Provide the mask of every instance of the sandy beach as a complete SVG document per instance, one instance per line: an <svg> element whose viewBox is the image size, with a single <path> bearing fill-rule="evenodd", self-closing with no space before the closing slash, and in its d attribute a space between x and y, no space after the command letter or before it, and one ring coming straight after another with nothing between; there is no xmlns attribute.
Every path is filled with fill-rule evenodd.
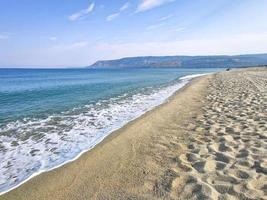
<svg viewBox="0 0 267 200"><path fill-rule="evenodd" d="M76 160L52 171L44 173L35 177L19 187L1 196L0 200L73 200L104 199L228 199L267 199L267 67L242 69L222 72L195 79L169 99L166 103L158 107L113 133L93 149L86 153Z"/></svg>

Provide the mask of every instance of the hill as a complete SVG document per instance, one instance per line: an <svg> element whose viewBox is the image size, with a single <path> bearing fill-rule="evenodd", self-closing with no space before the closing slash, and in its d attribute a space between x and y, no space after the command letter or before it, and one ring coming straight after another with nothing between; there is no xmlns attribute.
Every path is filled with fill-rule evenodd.
<svg viewBox="0 0 267 200"><path fill-rule="evenodd" d="M262 65L267 65L267 54L246 54L248 55L243 55L229 56L225 55L219 56L156 56L134 57L129 57L113 60L104 60L98 61L88 68L139 68L143 67L158 68L169 67L178 68L201 68L224 67L222 68L229 67L242 67Z"/></svg>

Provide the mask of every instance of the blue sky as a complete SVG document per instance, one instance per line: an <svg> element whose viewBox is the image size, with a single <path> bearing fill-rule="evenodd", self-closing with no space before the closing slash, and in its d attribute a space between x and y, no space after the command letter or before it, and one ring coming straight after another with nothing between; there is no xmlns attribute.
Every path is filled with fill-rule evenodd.
<svg viewBox="0 0 267 200"><path fill-rule="evenodd" d="M0 67L76 67L89 65L100 59L112 59L129 56L162 55L197 55L263 53L267 53L267 0L115 0L16 0L0 0Z"/></svg>

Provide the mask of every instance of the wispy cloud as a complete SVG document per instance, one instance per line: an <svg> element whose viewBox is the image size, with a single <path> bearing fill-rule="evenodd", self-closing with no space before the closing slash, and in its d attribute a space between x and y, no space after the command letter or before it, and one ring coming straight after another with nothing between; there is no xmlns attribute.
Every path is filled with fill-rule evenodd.
<svg viewBox="0 0 267 200"><path fill-rule="evenodd" d="M172 29L173 32L180 32L185 30L187 28L183 27L180 27Z"/></svg>
<svg viewBox="0 0 267 200"><path fill-rule="evenodd" d="M167 3L169 3L174 1L176 0L141 0L141 1L137 8L136 12L142 12L152 9L156 7L158 7Z"/></svg>
<svg viewBox="0 0 267 200"><path fill-rule="evenodd" d="M146 28L148 30L153 30L163 26L165 24L163 23L158 23L160 24L155 24L151 25Z"/></svg>
<svg viewBox="0 0 267 200"><path fill-rule="evenodd" d="M111 21L118 17L120 14L121 13L116 13L112 14L106 17L106 21Z"/></svg>
<svg viewBox="0 0 267 200"><path fill-rule="evenodd" d="M102 55L106 55L105 59L109 59L121 57L139 56L156 55L204 55L237 54L260 53L265 53L267 50L267 33L263 34L239 34L231 36L213 39L211 38L184 40L157 42L128 43L114 44L110 43L106 43L100 44L95 47L97 52L101 52Z"/></svg>
<svg viewBox="0 0 267 200"><path fill-rule="evenodd" d="M174 15L173 14L169 14L169 15L164 16L159 19L159 21L165 21L173 17Z"/></svg>
<svg viewBox="0 0 267 200"><path fill-rule="evenodd" d="M118 12L111 14L106 17L106 21L111 21L120 16L121 12L122 12L128 9L130 5L130 4L131 3L127 2L121 6Z"/></svg>
<svg viewBox="0 0 267 200"><path fill-rule="evenodd" d="M49 36L49 40L54 41L56 41L58 38L54 36L50 37Z"/></svg>
<svg viewBox="0 0 267 200"><path fill-rule="evenodd" d="M57 52L70 51L79 50L88 46L89 44L89 42L87 41L78 41L80 42L75 42L68 44L63 44L54 46L49 50Z"/></svg>
<svg viewBox="0 0 267 200"><path fill-rule="evenodd" d="M90 4L88 8L81 10L80 11L69 16L69 20L71 21L75 21L84 17L93 11L95 6L95 3L94 2Z"/></svg>
<svg viewBox="0 0 267 200"><path fill-rule="evenodd" d="M63 44L60 46L56 45L51 48L43 48L32 50L27 48L23 51L18 51L20 53L4 51L0 55L0 59L1 63L7 66L13 65L14 66L60 66L86 66L100 59L113 59L123 57L155 55L200 55L223 54L237 54L260 53L267 53L267 33L258 34L256 33L246 33L248 34L224 36L220 38L211 38L208 34L205 38L199 39L176 40L151 42L128 42L112 43L100 42L93 45L87 41L77 41L73 43Z"/></svg>
<svg viewBox="0 0 267 200"><path fill-rule="evenodd" d="M66 46L65 45L66 49L70 50L73 50L83 48L88 46L89 44L89 42L87 41L82 41L80 42L76 42Z"/></svg>
<svg viewBox="0 0 267 200"><path fill-rule="evenodd" d="M4 33L0 33L0 40L4 40L9 39L10 36L9 35Z"/></svg>
<svg viewBox="0 0 267 200"><path fill-rule="evenodd" d="M131 3L127 2L119 9L121 12L129 8L130 4Z"/></svg>
<svg viewBox="0 0 267 200"><path fill-rule="evenodd" d="M146 29L146 30L150 31L148 30L153 30L161 27L165 25L167 20L173 17L173 14L169 14L169 15L164 16L160 18L156 21L158 21L158 23L147 26ZM174 30L175 29L171 30L174 31Z"/></svg>

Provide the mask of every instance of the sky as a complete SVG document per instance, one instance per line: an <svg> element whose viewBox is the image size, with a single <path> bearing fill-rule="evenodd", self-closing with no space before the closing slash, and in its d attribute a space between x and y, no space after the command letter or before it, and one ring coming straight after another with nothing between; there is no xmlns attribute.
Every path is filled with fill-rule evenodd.
<svg viewBox="0 0 267 200"><path fill-rule="evenodd" d="M229 55L259 53L267 53L267 0L18 0L0 0L0 67L81 67L90 65L98 60L115 59L123 57L139 56L182 55Z"/></svg>

